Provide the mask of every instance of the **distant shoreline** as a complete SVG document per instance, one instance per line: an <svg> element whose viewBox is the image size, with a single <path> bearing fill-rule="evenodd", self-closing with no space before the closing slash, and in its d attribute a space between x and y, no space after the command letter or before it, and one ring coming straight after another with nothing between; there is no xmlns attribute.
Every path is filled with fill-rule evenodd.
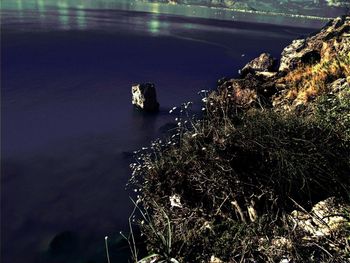
<svg viewBox="0 0 350 263"><path fill-rule="evenodd" d="M157 14L163 14L176 15L188 17L205 18L218 20L242 22L261 23L285 26L311 28L319 28L335 17L326 17L306 15L292 14L288 13L272 12L253 10L234 9L215 7L211 7L196 5L172 5L160 3L130 3L133 7L133 11L147 12Z"/></svg>
<svg viewBox="0 0 350 263"><path fill-rule="evenodd" d="M170 4L166 3L155 3L131 1L121 2L110 1L110 0L78 2L73 1L60 4L55 1L48 1L44 2L39 6L36 1L30 0L19 5L12 1L4 1L1 11L10 10L17 11L21 15L23 11L30 10L36 10L41 13L51 9L59 10L60 13L64 14L66 10L84 10L97 9L120 10L140 12L145 12L153 14L161 14L196 18L211 19L221 21L229 21L244 22L268 24L284 26L310 28L319 28L335 17L329 17L309 15L305 15L271 11L248 10L235 8L215 7L211 7L199 5Z"/></svg>

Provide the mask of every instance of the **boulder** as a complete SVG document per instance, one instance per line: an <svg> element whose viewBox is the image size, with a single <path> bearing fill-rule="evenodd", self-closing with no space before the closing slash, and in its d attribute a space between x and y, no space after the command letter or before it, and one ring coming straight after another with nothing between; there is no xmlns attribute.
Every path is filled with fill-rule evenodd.
<svg viewBox="0 0 350 263"><path fill-rule="evenodd" d="M223 261L214 255L212 255L210 259L210 262L208 263L223 263Z"/></svg>
<svg viewBox="0 0 350 263"><path fill-rule="evenodd" d="M282 52L281 57L279 71L285 71L294 69L297 65L297 63L301 56L299 55L299 51L302 50L305 44L305 39L296 39L298 40L293 40L291 44L286 47Z"/></svg>
<svg viewBox="0 0 350 263"><path fill-rule="evenodd" d="M347 92L350 88L350 84L347 80L346 78L342 78L338 79L329 84L327 88L333 93L331 94L339 94Z"/></svg>
<svg viewBox="0 0 350 263"><path fill-rule="evenodd" d="M228 80L221 85L218 89L221 94L227 97L227 100L231 102L240 107L246 108L254 105L259 99L259 103L270 104L271 97L277 92L276 85L275 87L276 82L275 80L276 74L273 73L270 75L261 74L262 72L254 74L248 73L244 78L238 79L232 79ZM228 93L225 95L223 94Z"/></svg>
<svg viewBox="0 0 350 263"><path fill-rule="evenodd" d="M274 58L268 53L262 53L260 56L254 59L244 66L244 67L240 72L242 77L244 77L249 73L256 74L254 73L263 72L268 72L275 71L277 62L275 58Z"/></svg>
<svg viewBox="0 0 350 263"><path fill-rule="evenodd" d="M209 100L213 99L213 100L218 102L222 99L226 100L234 104L239 107L245 108L249 107L256 101L257 97L257 93L256 88L260 82L255 77L250 74L246 78L242 79L232 79L225 82L218 88L220 95L218 96L211 94L208 98Z"/></svg>
<svg viewBox="0 0 350 263"><path fill-rule="evenodd" d="M137 84L132 86L132 104L136 106L136 107L148 112L155 112L159 110L159 104L157 100L155 85L151 83L144 83L142 84Z"/></svg>
<svg viewBox="0 0 350 263"><path fill-rule="evenodd" d="M349 211L350 208L348 204L342 203L334 197L331 197L319 202L312 208L310 212L294 210L291 214L290 217L291 222L297 227L304 231L307 234L311 236L330 236L334 232L346 229L348 222L347 216L343 211Z"/></svg>

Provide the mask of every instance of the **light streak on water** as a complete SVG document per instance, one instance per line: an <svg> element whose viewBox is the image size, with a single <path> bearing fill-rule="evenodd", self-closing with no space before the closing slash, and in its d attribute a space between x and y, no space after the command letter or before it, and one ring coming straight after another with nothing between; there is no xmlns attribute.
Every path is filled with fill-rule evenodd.
<svg viewBox="0 0 350 263"><path fill-rule="evenodd" d="M61 0L57 2L59 17L58 16L60 23L62 29L68 29L70 28L69 23L69 13L68 4L66 0Z"/></svg>
<svg viewBox="0 0 350 263"><path fill-rule="evenodd" d="M17 6L18 14L20 18L20 20L23 16L23 5L22 0L17 0Z"/></svg>
<svg viewBox="0 0 350 263"><path fill-rule="evenodd" d="M86 14L83 3L77 6L76 15L76 20L78 28L78 29L82 30L86 28L87 26L86 18Z"/></svg>
<svg viewBox="0 0 350 263"><path fill-rule="evenodd" d="M39 13L40 14L40 18L45 19L46 13L45 3L44 0L37 0L37 4Z"/></svg>

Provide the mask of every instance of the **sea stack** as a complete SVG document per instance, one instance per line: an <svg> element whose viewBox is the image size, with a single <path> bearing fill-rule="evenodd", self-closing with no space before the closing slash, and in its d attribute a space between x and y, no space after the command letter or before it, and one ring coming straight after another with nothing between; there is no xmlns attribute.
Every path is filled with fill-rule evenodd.
<svg viewBox="0 0 350 263"><path fill-rule="evenodd" d="M151 112L157 112L159 109L159 104L157 100L157 98L155 86L153 83L144 83L140 84L136 84L132 86L132 104L136 106L138 108L144 110L142 111Z"/></svg>

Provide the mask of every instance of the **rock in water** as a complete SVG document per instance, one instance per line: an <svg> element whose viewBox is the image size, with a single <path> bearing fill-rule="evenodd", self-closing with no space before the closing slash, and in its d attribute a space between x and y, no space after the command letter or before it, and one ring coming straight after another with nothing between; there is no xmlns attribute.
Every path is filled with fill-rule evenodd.
<svg viewBox="0 0 350 263"><path fill-rule="evenodd" d="M277 60L273 58L270 54L266 53L262 53L260 56L254 59L247 64L245 66L241 71L241 76L244 77L249 73L253 74L259 72L269 72L274 71L276 70Z"/></svg>
<svg viewBox="0 0 350 263"><path fill-rule="evenodd" d="M132 104L141 109L145 111L151 112L155 112L159 110L159 104L157 100L155 85L151 83L145 83L143 84L137 84L132 86Z"/></svg>

